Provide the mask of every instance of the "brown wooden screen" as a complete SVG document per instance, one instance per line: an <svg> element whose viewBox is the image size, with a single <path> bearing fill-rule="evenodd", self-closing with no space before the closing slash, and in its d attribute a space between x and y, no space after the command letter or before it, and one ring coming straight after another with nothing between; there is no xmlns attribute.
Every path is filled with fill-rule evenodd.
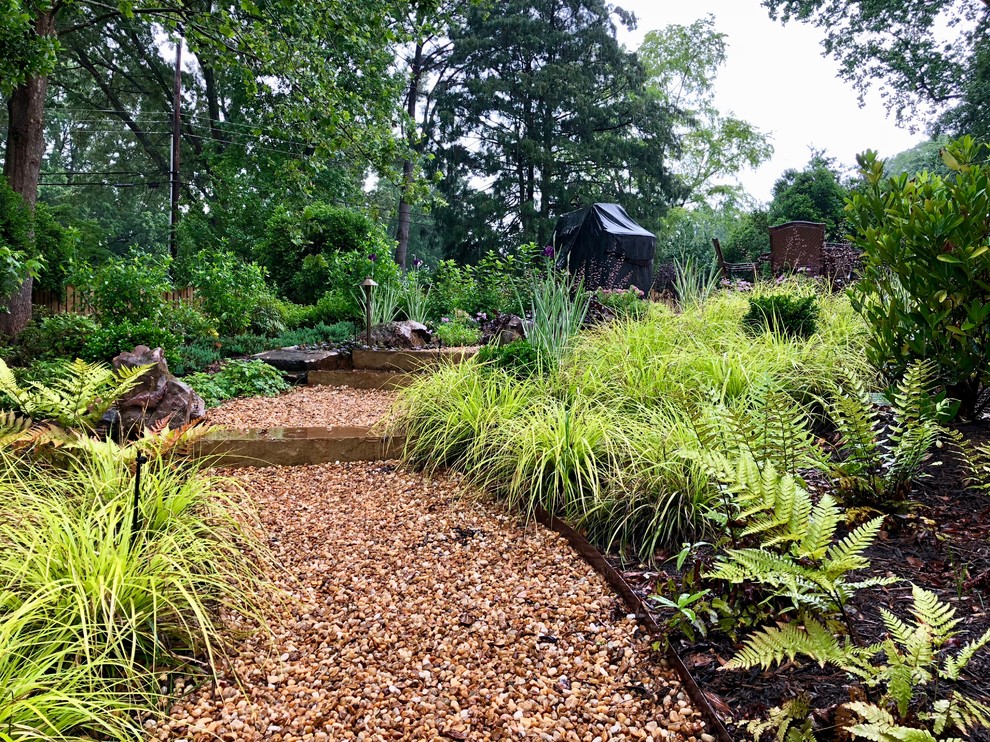
<svg viewBox="0 0 990 742"><path fill-rule="evenodd" d="M63 298L59 298L54 292L36 289L33 293L32 302L35 309L42 308L53 314L62 313L70 313L88 315L93 313L92 308L87 304L85 294L78 291L72 286L65 287ZM165 292L162 297L169 305L175 305L181 302L196 304L197 301L193 287L187 287L182 289Z"/></svg>

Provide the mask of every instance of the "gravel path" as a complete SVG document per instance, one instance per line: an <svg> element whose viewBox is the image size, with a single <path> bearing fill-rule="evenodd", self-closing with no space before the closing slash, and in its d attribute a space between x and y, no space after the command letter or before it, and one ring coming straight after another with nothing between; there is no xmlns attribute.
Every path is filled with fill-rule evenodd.
<svg viewBox="0 0 990 742"><path fill-rule="evenodd" d="M230 400L208 412L207 420L210 424L239 429L293 427L370 426L386 415L396 397L395 392L389 391L355 389L347 387L319 386L301 386L276 397L255 397Z"/></svg>
<svg viewBox="0 0 990 742"><path fill-rule="evenodd" d="M151 732L157 739L210 740L587 740L681 740L711 742L673 673L660 665L603 581L555 534L502 513L497 506L462 497L456 481L430 480L385 463L237 470L257 499L276 555L287 570L274 578L293 598L273 621L274 645L259 635L245 641L233 663L243 689L223 680L218 691L200 690L172 709L172 718Z"/></svg>

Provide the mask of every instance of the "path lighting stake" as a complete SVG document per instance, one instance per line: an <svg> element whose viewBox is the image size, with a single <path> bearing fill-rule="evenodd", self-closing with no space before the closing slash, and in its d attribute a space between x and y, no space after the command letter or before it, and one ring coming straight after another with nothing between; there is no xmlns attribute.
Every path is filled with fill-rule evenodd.
<svg viewBox="0 0 990 742"><path fill-rule="evenodd" d="M365 298L366 330L366 343L370 348L371 344L372 312L373 290L378 284L369 276L362 282L361 286L364 292Z"/></svg>
<svg viewBox="0 0 990 742"><path fill-rule="evenodd" d="M136 535L139 523L140 490L141 474L142 465L148 461L147 457L140 450L136 457L136 467L135 476L134 499L132 509L132 520L130 538L131 545L133 545Z"/></svg>

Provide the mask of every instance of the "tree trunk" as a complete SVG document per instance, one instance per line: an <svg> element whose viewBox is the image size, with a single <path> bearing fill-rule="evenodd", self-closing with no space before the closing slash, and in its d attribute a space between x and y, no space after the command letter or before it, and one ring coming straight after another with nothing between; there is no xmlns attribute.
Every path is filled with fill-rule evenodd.
<svg viewBox="0 0 990 742"><path fill-rule="evenodd" d="M411 204L408 196L414 181L414 163L408 158L403 164L403 177L398 208L397 243L395 258L399 266L405 271L406 267L411 217ZM412 123L406 141L411 150L416 150L416 117L419 93L423 72L423 43L419 42L416 46L410 72L410 83L406 103L407 113Z"/></svg>
<svg viewBox="0 0 990 742"><path fill-rule="evenodd" d="M31 76L11 94L8 104L8 134L4 168L4 176L13 190L19 193L33 212L37 197L41 164L45 149L43 118L48 80L47 76ZM33 279L29 276L13 295L4 298L7 310L0 313L0 335L12 337L20 333L31 318L31 300ZM35 33L40 36L54 35L54 13L50 11L41 14L35 24Z"/></svg>

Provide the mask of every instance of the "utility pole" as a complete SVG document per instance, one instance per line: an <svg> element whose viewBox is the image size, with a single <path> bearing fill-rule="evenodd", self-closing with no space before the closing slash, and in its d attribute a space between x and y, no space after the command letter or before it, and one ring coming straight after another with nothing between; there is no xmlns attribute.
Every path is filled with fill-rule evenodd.
<svg viewBox="0 0 990 742"><path fill-rule="evenodd" d="M182 38L180 34L176 42L174 80L171 155L170 190L170 212L169 251L173 260L177 258L178 249L177 228L178 219L180 155L181 97L181 64Z"/></svg>

